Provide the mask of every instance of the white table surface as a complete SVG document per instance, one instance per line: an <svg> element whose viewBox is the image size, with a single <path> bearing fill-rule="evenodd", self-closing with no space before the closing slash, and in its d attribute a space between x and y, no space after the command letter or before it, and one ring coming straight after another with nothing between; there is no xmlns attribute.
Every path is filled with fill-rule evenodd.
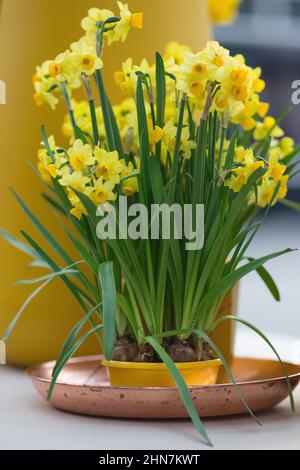
<svg viewBox="0 0 300 470"><path fill-rule="evenodd" d="M0 450L7 450L127 450L200 450L207 449L201 443L193 426L188 420L180 421L150 421L114 420L85 417L68 414L53 409L39 397L22 371L5 366L0 367ZM295 394L298 411L294 416L290 411L288 400L275 409L259 415L263 426L259 427L247 416L211 419L205 420L207 429L216 449L300 449L300 386ZM257 357L273 357L261 341L247 332L239 330L237 340L236 351L239 355ZM271 338L282 353L285 359L300 362L300 342L296 338L272 334Z"/></svg>

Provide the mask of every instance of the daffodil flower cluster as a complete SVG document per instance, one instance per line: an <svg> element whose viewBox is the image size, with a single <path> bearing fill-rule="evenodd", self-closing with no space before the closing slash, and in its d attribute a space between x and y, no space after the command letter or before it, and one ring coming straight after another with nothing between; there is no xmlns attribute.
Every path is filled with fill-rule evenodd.
<svg viewBox="0 0 300 470"><path fill-rule="evenodd" d="M76 192L84 194L97 206L114 201L117 197L116 187L119 186L123 195L132 196L138 191L137 176L139 163L137 161L135 167L131 162L127 165L124 160L120 160L117 151L109 152L99 147L94 147L89 144L85 144L79 139L74 141L73 145L67 150L57 147L53 135L49 139L52 157L48 153L44 147L39 150L38 155L39 160L38 167L43 178L49 183L51 183L52 178L57 178L58 183L66 189L70 201L73 207L70 213L77 218L80 219L86 212ZM126 180L122 182L123 177Z"/></svg>
<svg viewBox="0 0 300 470"><path fill-rule="evenodd" d="M34 88L35 90L34 99L37 105L40 106L46 103L54 110L59 101L59 93L63 86L63 95L68 98L72 90L77 89L81 86L82 75L91 76L98 70L103 69L103 63L101 57L102 50L98 51L99 47L102 49L104 40L109 45L118 41L125 41L131 28L136 28L141 29L143 26L143 13L137 13L132 14L129 10L128 5L121 2L117 2L119 7L119 16L116 16L112 11L95 8L90 9L87 17L82 20L82 27L86 34L76 42L73 42L67 50L60 54L53 60L47 60L41 66L37 67L36 72L33 77ZM101 31L101 39L97 34L97 30ZM101 44L97 43L101 40Z"/></svg>
<svg viewBox="0 0 300 470"><path fill-rule="evenodd" d="M99 46L125 40L131 27L142 28L142 13L132 14L127 5L118 2L120 12L117 18L112 11L92 8L81 24L85 34L78 42L71 44L70 49L38 68L34 79L37 105L46 100L54 108L57 102L59 88L66 94L69 112L63 124L63 133L68 138L70 147L67 151L56 149L53 137L49 142L56 159L54 163L45 148L39 151L39 169L45 179L56 178L67 191L73 206L73 213L80 217L84 212L84 208L72 188L83 193L96 203L113 200L116 196L115 188L123 178L122 191L128 195L135 195L139 190L137 177L128 178L131 174L136 176L140 166L140 140L138 119L136 107L136 95L138 80L142 80L144 91L144 101L150 149L153 155L159 147L159 157L169 176L175 149L178 127L180 99L185 96L188 102L182 118L182 128L179 149L180 157L183 162L189 162L196 151L197 141L190 124L190 116L197 122L201 116L207 118L215 113L222 123L223 132L231 125L238 126L249 137L247 145L241 143L235 152L234 159L230 168L224 167L230 141L220 135L216 142L216 163L219 167L220 181L234 192L239 192L247 183L251 175L261 168L267 170L257 187L257 193L247 201L263 207L286 197L288 177L285 173L286 166L280 161L294 151L294 140L284 135L275 118L268 115L269 104L261 100L261 94L265 87L261 69L249 67L242 55L233 56L216 41L209 41L204 49L195 54L188 47L175 42L168 43L163 57L166 92L164 113L165 123L160 127L156 121L156 64L152 65L145 59L137 66L130 57L123 64L121 70L115 72L114 79L124 96L124 101L112 107L123 151L106 152L109 145L104 116L103 102L96 108L88 88L88 101L78 101L71 97L71 90L80 87L83 77L94 76L98 81L97 72L103 66ZM269 159L262 159L257 149L266 138L270 138ZM278 184L277 196L273 197Z"/></svg>
<svg viewBox="0 0 300 470"><path fill-rule="evenodd" d="M246 65L244 57L240 55L232 57L227 49L223 48L216 41L209 41L205 49L196 54L190 52L184 53L184 61L177 69L177 73L178 81L177 86L179 90L184 92L190 97L196 108L203 110L209 93L213 95L212 108L226 116L231 121L236 124L240 124L245 131L252 130L256 124L256 117L263 117L267 114L269 107L267 103L261 102L260 97L261 92L265 89L265 83L261 78L261 68L254 69Z"/></svg>
<svg viewBox="0 0 300 470"><path fill-rule="evenodd" d="M241 55L232 57L227 49L223 48L215 41L209 41L205 49L194 55L188 47L174 42L169 43L164 54L165 69L167 73L167 103L174 102L175 90L186 93L189 97L190 103L194 110L203 111L209 93L214 94L212 107L228 121L242 126L244 131L250 131L255 128L258 120L265 118L269 110L269 104L260 100L260 95L265 88L265 83L261 78L261 68L252 68L246 65L245 58ZM155 92L153 86L155 75L155 66L150 66L144 58L140 65L134 65L132 59L130 58L123 63L122 70L115 72L115 81L126 97L135 97L138 76L142 74L149 83L153 96Z"/></svg>
<svg viewBox="0 0 300 470"><path fill-rule="evenodd" d="M285 198L288 192L287 185L289 177L285 173L287 167L279 162L279 153L277 150L272 152L267 163L260 159L255 157L252 149L246 149L243 147L238 147L235 153L235 157L234 161L237 166L231 170L225 179L225 185L235 192L239 192L253 174L260 168L268 168L262 179L258 182L257 189L257 193L253 192L249 200L249 203L256 204L263 209L269 205L275 205L277 201Z"/></svg>

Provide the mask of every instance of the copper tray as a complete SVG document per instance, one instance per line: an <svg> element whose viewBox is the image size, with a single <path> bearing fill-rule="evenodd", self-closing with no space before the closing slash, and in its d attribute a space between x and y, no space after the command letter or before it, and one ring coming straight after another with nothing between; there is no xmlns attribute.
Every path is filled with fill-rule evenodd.
<svg viewBox="0 0 300 470"><path fill-rule="evenodd" d="M112 387L109 382L106 369L100 366L101 356L92 356L72 359L63 370L53 393L51 404L56 408L69 412L94 416L120 418L153 419L170 419L187 418L187 413L182 403L180 395L176 388L120 388ZM288 395L286 381L282 373L282 369L278 362L267 360L236 358L231 365L233 373L252 410L256 412L272 408L284 400ZM193 401L201 417L225 416L247 413L230 381L224 376L221 383L214 386L194 387L190 389ZM28 369L28 375L41 396L46 399L54 362L50 362ZM300 367L292 364L286 364L293 389L297 386L300 380Z"/></svg>

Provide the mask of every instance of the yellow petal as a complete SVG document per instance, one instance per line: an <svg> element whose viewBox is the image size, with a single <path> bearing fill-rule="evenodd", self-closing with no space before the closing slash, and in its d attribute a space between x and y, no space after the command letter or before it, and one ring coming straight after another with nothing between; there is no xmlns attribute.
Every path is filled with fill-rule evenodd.
<svg viewBox="0 0 300 470"><path fill-rule="evenodd" d="M133 13L131 19L131 25L133 28L142 29L143 29L143 13Z"/></svg>

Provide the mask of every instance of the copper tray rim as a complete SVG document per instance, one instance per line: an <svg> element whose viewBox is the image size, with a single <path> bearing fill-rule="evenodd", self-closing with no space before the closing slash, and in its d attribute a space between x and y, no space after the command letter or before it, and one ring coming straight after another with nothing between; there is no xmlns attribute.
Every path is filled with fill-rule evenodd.
<svg viewBox="0 0 300 470"><path fill-rule="evenodd" d="M80 384L69 383L64 381L65 382L57 382L55 387L65 386L73 388L86 388L91 389L130 390L164 391L165 392L178 390L178 387L120 387L112 386L110 383L98 385ZM54 367L57 361L49 361L35 365L34 365L26 369L26 375L30 380L50 384L52 380L42 377L37 374L38 371L45 368L50 369ZM106 368L101 365L101 360L105 357L102 355L93 355L89 356L83 356L70 359L65 367L76 364L99 361L99 368ZM280 382L287 379L285 375L281 376L249 381L237 381L236 384L241 387L244 386L265 384L267 382ZM234 387L233 382L225 382L213 385L199 386L189 386L188 389L192 391L193 390L230 387ZM276 360L243 356L235 356L234 360L246 361L249 362L253 361L274 364L279 364ZM285 367L297 368L299 371L288 375L289 379L300 379L300 369L300 365L288 361L282 361Z"/></svg>

